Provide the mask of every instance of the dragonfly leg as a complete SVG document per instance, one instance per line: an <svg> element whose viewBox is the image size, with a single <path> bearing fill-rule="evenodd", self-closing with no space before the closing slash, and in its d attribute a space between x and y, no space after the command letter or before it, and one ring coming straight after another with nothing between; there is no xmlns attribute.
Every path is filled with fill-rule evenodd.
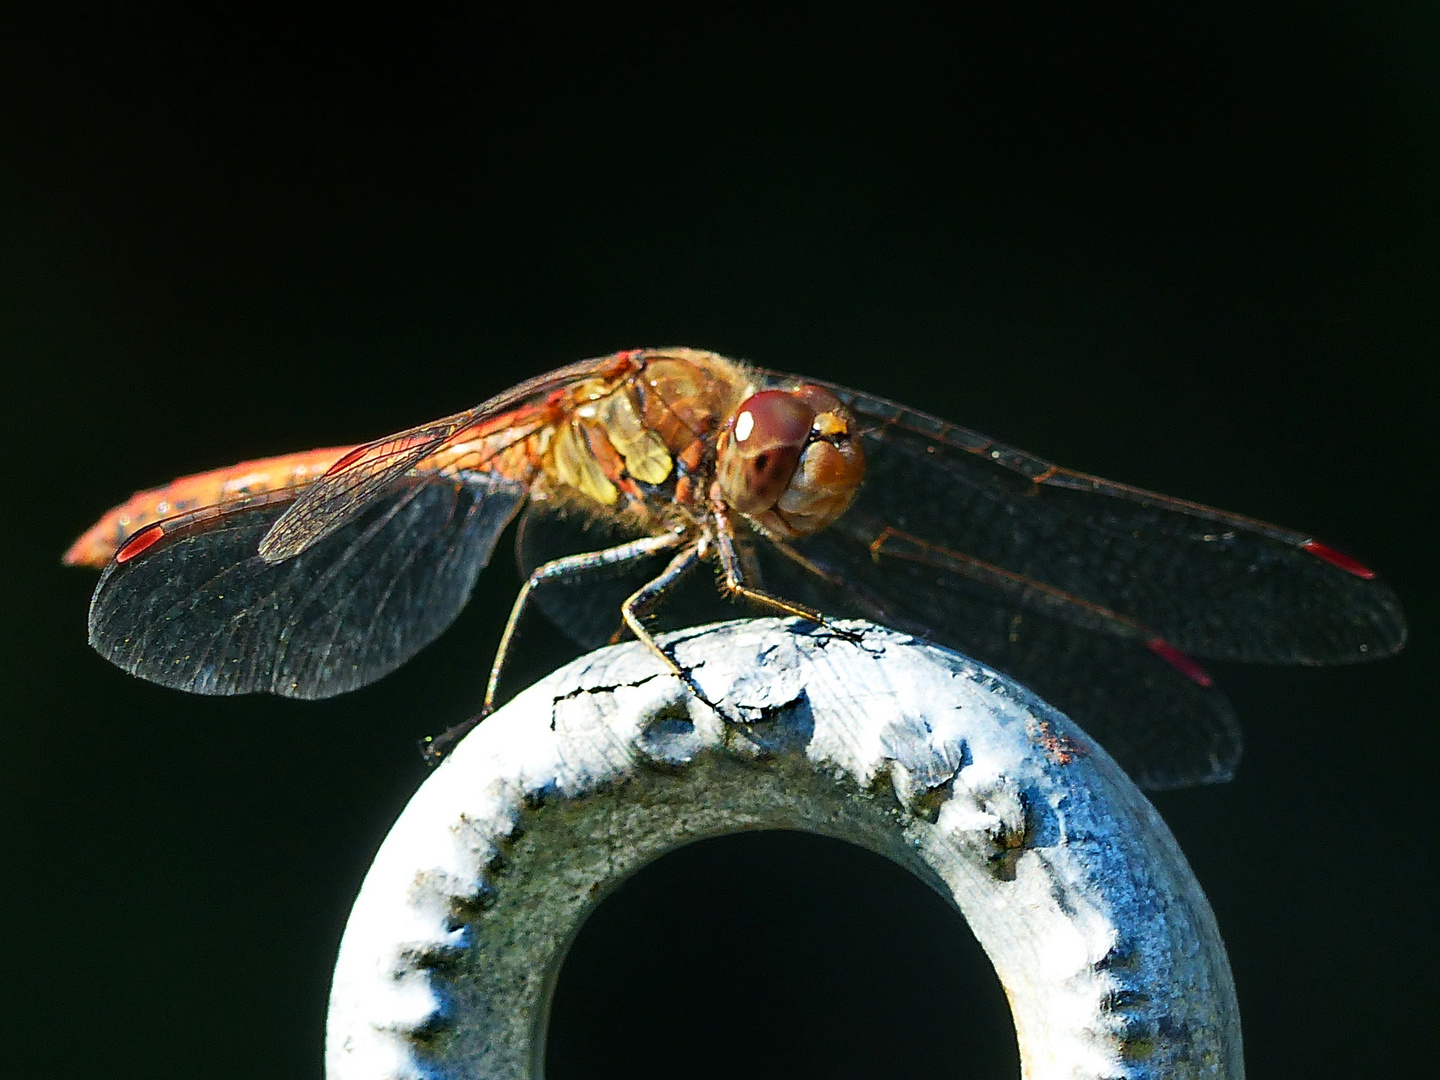
<svg viewBox="0 0 1440 1080"><path fill-rule="evenodd" d="M727 595L740 598L764 609L805 619L825 627L835 634L848 640L860 640L857 634L836 627L819 611L802 604L767 592L746 583L743 561L737 551L726 520L721 518L716 532L715 541L722 573L721 587Z"/></svg>
<svg viewBox="0 0 1440 1080"><path fill-rule="evenodd" d="M437 764L459 740L493 711L500 681L522 614L534 589L548 580L581 574L602 567L622 564L673 548L683 540L683 533L669 533L656 536L649 536L598 551L581 553L553 560L536 568L523 585L513 605L493 661L481 710L473 716L453 726L438 736L428 736L420 741L420 752L428 764Z"/></svg>
<svg viewBox="0 0 1440 1080"><path fill-rule="evenodd" d="M582 553L553 560L536 568L525 582L515 600L494 659L484 698L483 710L486 714L493 709L499 683L522 613L533 591L547 580L584 574L591 570L632 562L675 547L683 540L683 534L673 532L655 536L647 536L599 551Z"/></svg>
<svg viewBox="0 0 1440 1080"><path fill-rule="evenodd" d="M697 564L700 558L701 545L696 541L677 553L662 573L631 595L622 605L621 611L625 624L639 641L643 643L659 658L703 701L709 702L689 674L665 648L660 645L643 624L643 618L662 602L670 589Z"/></svg>

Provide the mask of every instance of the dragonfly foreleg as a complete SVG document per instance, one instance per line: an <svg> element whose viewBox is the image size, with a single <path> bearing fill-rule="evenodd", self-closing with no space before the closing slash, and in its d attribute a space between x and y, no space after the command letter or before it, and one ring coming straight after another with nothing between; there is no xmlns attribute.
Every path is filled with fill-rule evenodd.
<svg viewBox="0 0 1440 1080"><path fill-rule="evenodd" d="M774 595L746 582L744 563L737 550L726 522L716 531L715 542L722 574L721 588L728 595L742 599L764 609L805 619L825 627L843 638L859 640L853 633L834 627L820 611L794 601Z"/></svg>

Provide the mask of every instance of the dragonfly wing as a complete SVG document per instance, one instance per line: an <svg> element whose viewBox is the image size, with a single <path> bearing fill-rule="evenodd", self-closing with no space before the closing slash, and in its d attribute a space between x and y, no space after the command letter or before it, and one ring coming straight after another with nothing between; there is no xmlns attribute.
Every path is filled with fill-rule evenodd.
<svg viewBox="0 0 1440 1080"><path fill-rule="evenodd" d="M1143 623L1169 642L1190 654L1233 661L1325 664L1376 658L1398 651L1406 636L1405 620L1395 593L1364 568L1302 534L1247 518L1064 469L918 411L841 387L829 387L853 409L865 430L867 476L853 509L929 544L956 551L1045 584Z"/></svg>
<svg viewBox="0 0 1440 1080"><path fill-rule="evenodd" d="M297 698L323 698L360 687L392 671L446 629L464 605L500 534L526 497L525 489L481 474L429 475L398 481L360 513L293 558L273 563L257 553L261 539L296 500L293 490L186 515L150 527L164 535L146 547L144 532L131 539L102 575L91 603L90 641L101 654L133 674L173 688L214 695L266 692Z"/></svg>
<svg viewBox="0 0 1440 1080"><path fill-rule="evenodd" d="M514 428L512 443L528 436L548 421L543 410L525 410L580 379L609 372L628 362L623 355L588 360L557 369L520 384L471 409L358 446L335 462L323 476L307 486L298 499L275 521L260 543L260 555L274 563L296 556L364 511L371 501L382 497L394 482L455 439L489 427Z"/></svg>
<svg viewBox="0 0 1440 1080"><path fill-rule="evenodd" d="M295 557L351 521L390 489L391 485L468 424L470 413L459 413L355 448L336 461L323 476L305 487L265 533L257 546L261 556L274 563Z"/></svg>
<svg viewBox="0 0 1440 1080"><path fill-rule="evenodd" d="M959 573L942 560L873 560L865 543L833 528L792 545L805 564L794 562L772 544L757 545L765 588L830 614L864 617L958 650L1019 680L1063 711L1099 741L1141 787L1154 790L1229 780L1243 749L1240 730L1230 703L1196 668L1179 667L1148 647L1146 634L1096 633L1098 616L1093 608L1070 614L1051 597L1032 603L1023 588L1002 591L971 575Z"/></svg>

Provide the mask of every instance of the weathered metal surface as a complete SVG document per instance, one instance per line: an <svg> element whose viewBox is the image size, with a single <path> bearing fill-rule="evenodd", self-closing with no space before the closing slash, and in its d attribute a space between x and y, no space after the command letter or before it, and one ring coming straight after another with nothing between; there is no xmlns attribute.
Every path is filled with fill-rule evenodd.
<svg viewBox="0 0 1440 1080"><path fill-rule="evenodd" d="M758 619L689 631L668 638L713 707L697 699L646 650L631 643L590 654L535 685L478 727L418 791L377 855L351 914L334 975L326 1057L332 1080L389 1077L540 1077L549 999L568 945L588 913L620 882L669 850L705 837L757 828L800 829L842 838L895 859L953 901L990 957L1010 1000L1025 1078L1243 1077L1239 1020L1229 966L1210 908L1173 839L1151 806L1093 741L1025 689L964 657L869 624L843 624L863 635L858 643L806 624Z"/></svg>

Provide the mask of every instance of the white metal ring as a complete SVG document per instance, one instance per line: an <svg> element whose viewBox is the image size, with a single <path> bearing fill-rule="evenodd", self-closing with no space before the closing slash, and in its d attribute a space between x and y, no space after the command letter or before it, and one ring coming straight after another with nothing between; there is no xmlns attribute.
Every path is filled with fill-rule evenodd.
<svg viewBox="0 0 1440 1080"><path fill-rule="evenodd" d="M699 628L664 638L718 711L699 700L637 643L611 647L582 658L526 690L467 737L416 793L382 846L356 900L341 946L331 996L326 1057L331 1080L434 1076L540 1078L549 1001L564 954L586 915L619 883L664 853L699 839L754 828L798 829L834 836L883 854L914 872L956 904L991 960L1008 995L1026 1080L1131 1077L1243 1077L1240 1028L1230 968L1210 908L1174 840L1150 804L1093 741L1034 695L972 660L868 623L839 624L861 636L856 642L809 624L766 619Z"/></svg>

